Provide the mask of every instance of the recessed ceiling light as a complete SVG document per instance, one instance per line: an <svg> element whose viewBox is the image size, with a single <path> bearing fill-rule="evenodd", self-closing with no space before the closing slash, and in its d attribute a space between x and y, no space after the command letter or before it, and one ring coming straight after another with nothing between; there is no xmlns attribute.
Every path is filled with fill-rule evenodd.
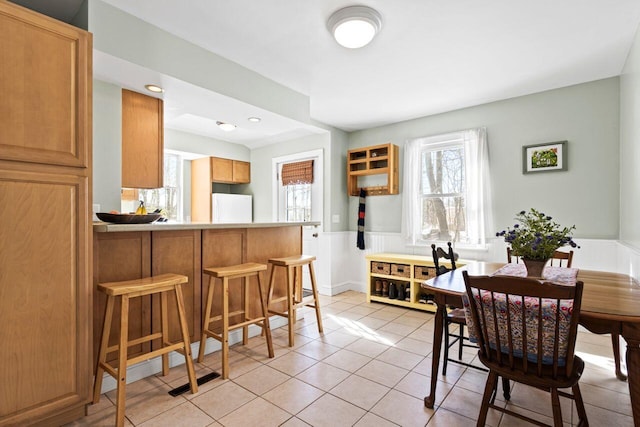
<svg viewBox="0 0 640 427"><path fill-rule="evenodd" d="M343 46L349 48L359 48L368 44L382 27L382 19L380 14L374 9L364 6L349 6L334 12L327 21L327 27L338 43Z"/></svg>
<svg viewBox="0 0 640 427"><path fill-rule="evenodd" d="M257 117L250 117L249 116L248 121L255 123L257 123L261 121L261 118Z"/></svg>
<svg viewBox="0 0 640 427"><path fill-rule="evenodd" d="M219 121L217 121L216 124L223 130L227 132L228 132L232 131L236 129L236 125Z"/></svg>
<svg viewBox="0 0 640 427"><path fill-rule="evenodd" d="M148 90L155 93L163 93L164 91L165 90L161 87L156 85L150 84L148 84L144 87Z"/></svg>

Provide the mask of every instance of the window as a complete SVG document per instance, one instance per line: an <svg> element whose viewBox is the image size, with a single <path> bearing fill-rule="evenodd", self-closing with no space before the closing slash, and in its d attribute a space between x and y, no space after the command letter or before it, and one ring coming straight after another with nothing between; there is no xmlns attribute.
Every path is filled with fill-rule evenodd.
<svg viewBox="0 0 640 427"><path fill-rule="evenodd" d="M273 220L292 222L318 221L322 220L322 199L323 195L322 188L322 150L313 150L272 159L274 180L273 191Z"/></svg>
<svg viewBox="0 0 640 427"><path fill-rule="evenodd" d="M483 128L441 135L415 139L407 142L405 149L405 162L403 218L406 239L410 244L417 245L449 241L455 242L462 246L477 247L485 244L485 224L487 220L489 185L487 177L488 161L486 142L486 132Z"/></svg>
<svg viewBox="0 0 640 427"><path fill-rule="evenodd" d="M157 209L165 209L167 218L171 220L182 220L182 208L181 193L180 189L182 181L182 158L179 154L164 152L164 158L163 171L164 185L162 188L150 189L137 189L137 195L122 200L122 212L128 212L135 211L140 200L142 200L148 212L152 212Z"/></svg>

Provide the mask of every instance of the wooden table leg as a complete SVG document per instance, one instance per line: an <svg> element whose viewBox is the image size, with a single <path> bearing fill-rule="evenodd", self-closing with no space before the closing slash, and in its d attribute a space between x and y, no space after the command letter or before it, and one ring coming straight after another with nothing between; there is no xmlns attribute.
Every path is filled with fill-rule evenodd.
<svg viewBox="0 0 640 427"><path fill-rule="evenodd" d="M627 343L626 358L629 389L633 416L635 425L640 425L640 325L635 323L624 323L622 326L622 334Z"/></svg>
<svg viewBox="0 0 640 427"><path fill-rule="evenodd" d="M439 369L439 363L443 334L444 318L446 307L446 305L444 297L440 295L435 295L435 301L437 305L437 311L435 315L435 320L434 335L432 357L432 364L430 390L430 394L424 398L425 407L430 408L434 407L436 392L437 380Z"/></svg>

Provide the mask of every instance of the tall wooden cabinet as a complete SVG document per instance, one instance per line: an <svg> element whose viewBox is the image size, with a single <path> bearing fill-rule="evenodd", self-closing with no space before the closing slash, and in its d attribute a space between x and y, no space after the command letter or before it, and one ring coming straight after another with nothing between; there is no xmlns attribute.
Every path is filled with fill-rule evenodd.
<svg viewBox="0 0 640 427"><path fill-rule="evenodd" d="M128 90L122 88L122 187L131 188L159 188L163 186L163 100Z"/></svg>
<svg viewBox="0 0 640 427"><path fill-rule="evenodd" d="M0 306L0 425L60 425L83 416L89 399L92 380L91 351L91 175L92 37L89 33L5 1L0 0L0 155Z"/></svg>
<svg viewBox="0 0 640 427"><path fill-rule="evenodd" d="M195 222L211 222L211 206L212 183L239 184L250 183L250 163L242 161L215 157L205 157L191 161L191 219Z"/></svg>

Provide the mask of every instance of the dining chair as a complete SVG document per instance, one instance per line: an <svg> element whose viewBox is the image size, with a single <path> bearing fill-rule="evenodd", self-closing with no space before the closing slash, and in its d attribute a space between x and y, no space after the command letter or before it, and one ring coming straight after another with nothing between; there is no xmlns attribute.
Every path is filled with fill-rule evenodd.
<svg viewBox="0 0 640 427"><path fill-rule="evenodd" d="M487 370L481 367L473 365L462 360L463 347L478 348L473 344L467 344L468 338L464 336L464 330L466 323L464 308L448 307L445 311L444 346L443 373L446 377L448 360L449 361L466 366L475 368L486 372ZM447 242L448 250L446 251L434 244L431 245L432 249L432 255L437 277L457 268L455 262L458 258L458 254L453 251L451 242ZM458 359L449 358L449 349L458 342ZM452 324L458 325L458 331L457 335L451 333L450 328ZM449 261L450 267L440 264L440 259L445 259Z"/></svg>
<svg viewBox="0 0 640 427"><path fill-rule="evenodd" d="M614 357L615 369L615 374L618 379L624 381L628 378L622 371L621 367L620 338L620 333L613 331L611 333L612 348ZM550 260L550 265L553 266L572 268L573 253L574 251L567 252L556 250ZM511 248L507 248L507 259L508 263L512 263L514 260L517 264L521 258L513 252Z"/></svg>
<svg viewBox="0 0 640 427"><path fill-rule="evenodd" d="M498 377L530 386L550 392L554 426L563 426L559 395L575 400L580 426L589 425L579 386L579 380L584 368L584 361L574 353L583 287L583 282L577 281L574 287L527 278L504 276L469 276L465 270L463 274L465 285L465 307L469 311L468 326L470 335L477 340L479 359L489 370L477 424L484 427L489 408L543 426L539 421L493 403ZM571 388L571 393L559 389Z"/></svg>

